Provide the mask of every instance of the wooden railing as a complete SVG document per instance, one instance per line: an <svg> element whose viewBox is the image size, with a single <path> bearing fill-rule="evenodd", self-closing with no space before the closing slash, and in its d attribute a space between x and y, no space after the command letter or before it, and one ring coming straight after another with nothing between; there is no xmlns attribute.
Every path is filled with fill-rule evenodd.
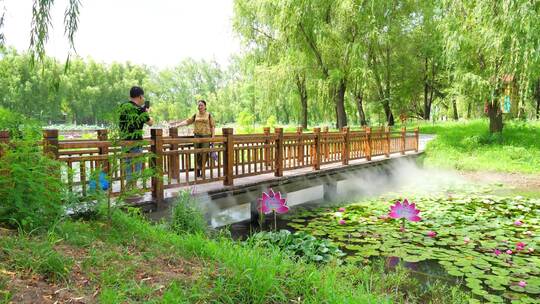
<svg viewBox="0 0 540 304"><path fill-rule="evenodd" d="M350 161L360 159L370 160L375 156L389 156L393 153L405 154L406 151L418 151L418 128L412 133L407 133L405 128L395 131L388 128L373 130L369 128L354 131L347 127L337 132L329 132L327 128L314 128L313 132L305 133L299 127L295 133L284 133L282 128L276 128L272 134L270 128L264 128L264 134L235 135L232 128L222 128L222 135L211 138L180 137L176 128L169 128L169 136L163 136L163 129L152 129L150 138L139 141L111 141L106 130L97 130L97 139L87 140L60 140L58 130L44 130L42 144L44 153L66 164L60 176L71 191L87 194L90 177L99 171L105 172L109 178L112 186L108 192L113 196L120 195L126 188L125 164L127 159L138 157L143 168L152 168L154 173L150 178L138 180L137 187L142 190L151 191L154 198L159 201L163 198L165 189L189 185L221 181L227 186L233 185L236 178L272 173L278 177L283 175L284 171L310 167L314 170L320 170L321 165L336 163L348 165ZM0 131L0 157L10 139L8 132ZM137 144L142 148L142 153L121 153L125 148ZM208 148L194 148L199 144L209 144ZM202 165L197 162L197 154L203 158Z"/></svg>

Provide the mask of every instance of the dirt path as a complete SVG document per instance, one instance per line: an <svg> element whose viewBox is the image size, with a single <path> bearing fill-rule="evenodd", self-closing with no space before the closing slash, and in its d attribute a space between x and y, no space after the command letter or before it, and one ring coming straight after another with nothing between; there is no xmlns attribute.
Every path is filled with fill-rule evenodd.
<svg viewBox="0 0 540 304"><path fill-rule="evenodd" d="M479 171L477 172L458 172L459 175L464 178L473 182L484 183L500 183L507 187L526 190L535 191L540 191L540 175L536 174L513 173L493 172Z"/></svg>

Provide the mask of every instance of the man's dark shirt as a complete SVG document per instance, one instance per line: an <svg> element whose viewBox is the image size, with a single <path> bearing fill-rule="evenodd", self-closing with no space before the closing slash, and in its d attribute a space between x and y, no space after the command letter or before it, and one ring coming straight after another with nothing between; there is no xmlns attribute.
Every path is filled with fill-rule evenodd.
<svg viewBox="0 0 540 304"><path fill-rule="evenodd" d="M119 125L121 139L126 140L143 140L143 131L144 124L150 120L149 114L141 107L131 101L124 103L120 106L120 110Z"/></svg>

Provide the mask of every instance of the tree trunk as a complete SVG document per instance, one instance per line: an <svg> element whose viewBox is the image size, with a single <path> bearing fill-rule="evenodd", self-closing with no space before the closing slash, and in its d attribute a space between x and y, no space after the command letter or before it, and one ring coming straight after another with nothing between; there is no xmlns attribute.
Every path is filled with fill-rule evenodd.
<svg viewBox="0 0 540 304"><path fill-rule="evenodd" d="M363 92L357 92L355 95L357 106L360 122L361 126L367 126L367 123L365 113L363 107Z"/></svg>
<svg viewBox="0 0 540 304"><path fill-rule="evenodd" d="M388 100L384 100L383 103L383 107L385 114L387 120L388 126L394 126L395 123L393 114L389 104Z"/></svg>
<svg viewBox="0 0 540 304"><path fill-rule="evenodd" d="M336 127L339 129L343 128L343 127L347 126L347 118L345 110L344 99L346 88L346 84L345 80L341 79L338 89L336 90L335 99L336 109L337 119L337 123Z"/></svg>
<svg viewBox="0 0 540 304"><path fill-rule="evenodd" d="M453 116L454 120L458 121L457 120L459 119L458 114L457 108L457 104L455 99L452 100L453 112Z"/></svg>
<svg viewBox="0 0 540 304"><path fill-rule="evenodd" d="M296 80L301 106L301 122L303 129L307 129L308 119L308 112L307 106L308 100L307 91L305 83L305 77L300 77L300 75L296 75Z"/></svg>
<svg viewBox="0 0 540 304"><path fill-rule="evenodd" d="M539 119L540 119L540 78L536 83L534 96L536 101L536 118Z"/></svg>
<svg viewBox="0 0 540 304"><path fill-rule="evenodd" d="M425 60L424 83L424 104L423 119L429 121L430 118L431 102L430 98L428 96L429 92L428 73L428 59L426 56Z"/></svg>
<svg viewBox="0 0 540 304"><path fill-rule="evenodd" d="M497 133L502 132L503 128L502 111L501 113L499 102L497 101L493 101L495 102L488 102L488 114L490 125L489 127L490 133Z"/></svg>
<svg viewBox="0 0 540 304"><path fill-rule="evenodd" d="M469 101L467 104L467 119L471 119L472 111L472 102Z"/></svg>

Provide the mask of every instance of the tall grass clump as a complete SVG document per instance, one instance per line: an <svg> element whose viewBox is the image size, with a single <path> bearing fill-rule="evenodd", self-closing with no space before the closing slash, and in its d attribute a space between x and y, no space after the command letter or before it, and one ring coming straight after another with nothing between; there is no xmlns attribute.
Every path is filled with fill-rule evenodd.
<svg viewBox="0 0 540 304"><path fill-rule="evenodd" d="M198 234L196 233L205 234L207 229L207 223L198 205L198 202L189 190L182 190L179 194L177 199L172 209L172 217L170 225L171 230L179 234Z"/></svg>

